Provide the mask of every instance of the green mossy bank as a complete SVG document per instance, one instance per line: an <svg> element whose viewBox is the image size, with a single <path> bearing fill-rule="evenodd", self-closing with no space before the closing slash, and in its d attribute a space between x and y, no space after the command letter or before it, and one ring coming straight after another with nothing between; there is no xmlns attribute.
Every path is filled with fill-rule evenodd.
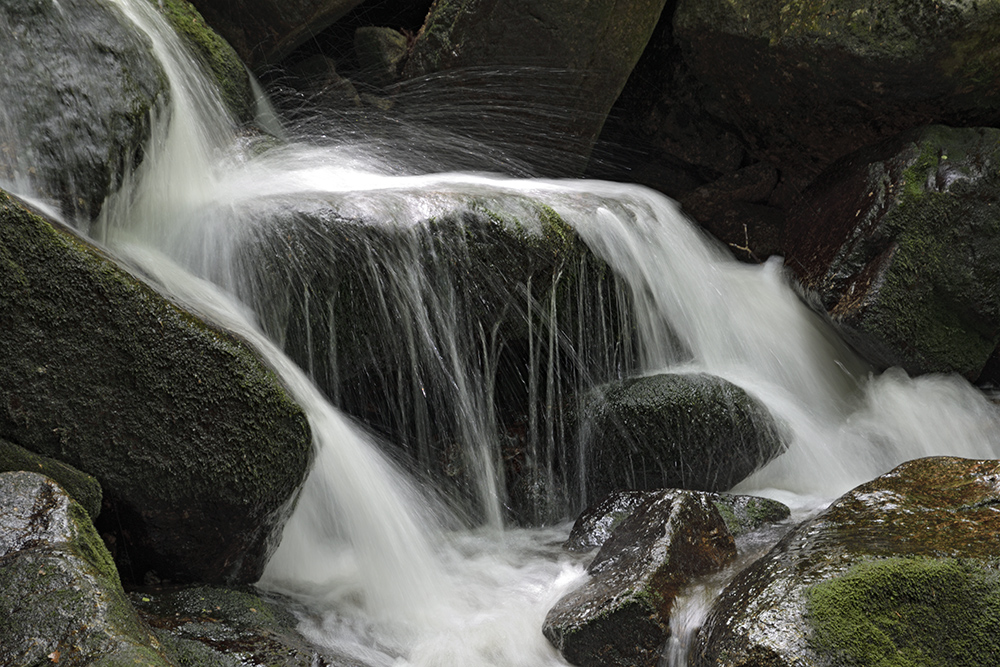
<svg viewBox="0 0 1000 667"><path fill-rule="evenodd" d="M124 578L139 582L149 576L180 581L254 581L259 576L278 528L305 475L311 453L309 430L303 413L247 345L184 312L72 234L58 229L0 192L0 401L0 436L36 453L63 461L97 478L104 491L104 505L97 527L108 536Z"/></svg>

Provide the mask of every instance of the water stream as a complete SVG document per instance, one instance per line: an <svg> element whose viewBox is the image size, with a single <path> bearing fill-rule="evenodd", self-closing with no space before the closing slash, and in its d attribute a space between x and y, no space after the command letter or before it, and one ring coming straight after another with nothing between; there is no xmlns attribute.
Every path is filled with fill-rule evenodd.
<svg viewBox="0 0 1000 667"><path fill-rule="evenodd" d="M266 151L248 150L211 85L146 0L115 1L150 36L172 82L171 108L160 113L144 163L127 180L90 231L126 261L140 266L166 293L249 340L274 367L310 417L317 457L300 501L260 585L294 595L306 605L301 631L318 645L370 665L505 666L563 664L539 631L548 606L584 577L584 563L559 549L567 526L524 529L504 528L502 480L497 472L498 439L490 409L494 377L470 371L469 348L443 298L446 291L418 270L395 266L383 296L412 302L386 306L414 324L399 344L411 352L427 341L440 370L434 390L455 396L450 405L475 475L476 524L471 526L442 494L396 467L380 452L386 447L342 415L310 379L320 371L292 363L276 336L292 296L274 292L239 252L246 242L274 237L275 209L309 206L391 227L408 227L455 210L484 197L525 217L525 197L549 204L620 277L632 297L642 373L704 371L727 378L761 400L788 430L789 451L739 485L739 491L769 495L804 513L905 460L936 453L990 459L1000 455L1000 421L993 406L962 378L935 376L912 379L897 371L875 376L798 298L778 262L744 266L688 222L669 199L639 186L604 182L524 180L465 173L401 175L404 166L376 164L356 146L287 141ZM696 626L707 604L705 591L692 589L679 607L676 622ZM308 228L299 232L321 246L327 229ZM330 308L329 326L336 326L333 304L309 303L310 308ZM476 353L489 360L488 335ZM683 664L682 644L669 664ZM292 277L300 267L285 266L277 270Z"/></svg>

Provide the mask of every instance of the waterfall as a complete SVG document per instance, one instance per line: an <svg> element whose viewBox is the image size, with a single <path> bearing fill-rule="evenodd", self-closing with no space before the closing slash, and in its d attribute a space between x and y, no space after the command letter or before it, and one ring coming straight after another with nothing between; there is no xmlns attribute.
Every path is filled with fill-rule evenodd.
<svg viewBox="0 0 1000 667"><path fill-rule="evenodd" d="M536 295L531 282L505 306L522 312L527 335L525 461L548 496L564 495L568 465L560 440L556 399L599 381L634 372L707 372L726 378L763 402L788 432L789 451L741 483L740 490L768 495L810 509L908 459L937 453L989 459L1000 455L1000 421L992 404L960 377L931 376L912 379L895 370L878 376L851 352L795 294L779 263L743 266L686 220L672 201L643 187L603 182L526 180L462 173L399 175L405 169L375 163L355 146L272 140L267 150L248 149L212 86L147 0L115 1L150 38L171 82L171 107L159 110L144 161L107 202L91 233L186 306L246 338L276 370L310 417L317 459L262 584L294 595L309 606L301 630L312 641L371 665L533 665L561 663L538 629L549 605L584 576L581 563L557 549L563 533L551 528L504 529L505 490L494 404L501 367L495 333L459 320L470 298L450 282L452 264L426 249L428 221L447 219L487 200L491 215L522 221L528 234L540 234L545 218L530 201L550 206L617 275L596 294L572 293L566 298L589 316L574 332L560 330L562 273L553 272L551 289ZM316 272L346 247L358 260L376 315L366 349L392 357L398 370L374 384L394 387L395 414L385 416L384 430L398 433L413 461L395 466L382 452L388 446L347 419L332 403L350 403L346 353L349 310L315 281ZM455 498L427 488L423 467L433 458L427 442L455 437L469 481L458 497L476 508L471 521L455 512ZM635 349L616 349L606 341L625 319L636 331ZM559 374L564 359L573 360L576 386L564 386ZM346 230L359 233L347 247L335 239ZM294 362L285 352L302 343ZM395 233L392 245L379 240Z"/></svg>

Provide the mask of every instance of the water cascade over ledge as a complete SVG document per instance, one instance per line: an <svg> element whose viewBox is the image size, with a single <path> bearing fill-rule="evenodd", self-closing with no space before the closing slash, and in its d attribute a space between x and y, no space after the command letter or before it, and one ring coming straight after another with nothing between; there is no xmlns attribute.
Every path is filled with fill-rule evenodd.
<svg viewBox="0 0 1000 667"><path fill-rule="evenodd" d="M458 321L476 299L448 281L460 278L427 244L426 229L473 209L503 223L517 220L521 233L541 235L555 213L614 274L603 294L559 290L585 264L563 267L546 289L510 295L509 307L526 329L524 457L544 506L535 517L567 517L589 500L578 460L566 455L565 442L575 436L550 406L592 385L629 374L706 372L729 380L760 400L781 424L788 451L738 485L738 490L774 497L805 512L913 457L946 454L982 459L1000 456L1000 418L979 391L958 377L872 373L796 295L778 262L746 266L686 220L673 201L640 186L590 181L546 181L462 173L408 174L404 165L377 164L357 146L240 138L221 100L150 3L143 0L115 1L150 38L172 85L170 107L158 111L147 155L87 231L183 305L245 338L275 369L310 417L316 461L261 585L294 595L308 607L300 629L311 641L371 665L520 665L563 664L538 630L549 606L584 576L582 565L559 550L564 528L509 528L502 453L507 435L498 431L493 407L504 368L495 333ZM394 400L399 420L386 416L380 430L403 439L411 456L392 463L385 444L333 406L351 401L344 337L352 311L317 287L315 259L339 252L357 258L382 315L365 349L394 359L401 370L378 385L402 387ZM434 490L429 441L453 438L464 479ZM558 298L575 302L583 325L574 333L559 328ZM406 239L387 243L338 239L345 231ZM610 353L603 343L626 330L620 348Z"/></svg>

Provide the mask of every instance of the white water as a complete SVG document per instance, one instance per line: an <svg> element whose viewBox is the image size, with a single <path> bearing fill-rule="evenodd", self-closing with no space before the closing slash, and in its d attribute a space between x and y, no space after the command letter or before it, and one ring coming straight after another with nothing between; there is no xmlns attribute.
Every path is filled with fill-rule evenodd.
<svg viewBox="0 0 1000 667"><path fill-rule="evenodd" d="M799 302L776 263L755 267L741 265L695 230L666 198L640 187L609 183L512 180L480 175L389 176L348 147L320 148L292 143L255 157L242 150L221 103L145 0L118 0L123 9L151 35L172 81L173 98L140 169L108 204L97 229L105 242L156 279L165 291L252 342L273 365L310 416L318 459L262 584L295 595L308 605L301 630L316 644L374 665L503 666L558 664L560 659L542 637L539 629L548 606L582 577L583 567L554 546L564 535L559 530L499 531L496 511L490 518L493 529L460 532L430 492L410 482L378 453L378 446L330 406L309 381L254 324L260 313L247 313L235 300L244 279L231 262L233 239L253 231L243 212L279 201L317 201L393 224L407 224L459 207L471 196L529 195L554 207L630 285L636 305L645 370L707 371L730 379L761 399L782 422L790 437L789 452L741 484L742 491L759 491L801 507L813 507L907 459L936 453L993 459L1000 451L997 412L977 391L959 378L930 377L913 380L894 372L875 377ZM482 461L481 496L499 495L487 455Z"/></svg>

